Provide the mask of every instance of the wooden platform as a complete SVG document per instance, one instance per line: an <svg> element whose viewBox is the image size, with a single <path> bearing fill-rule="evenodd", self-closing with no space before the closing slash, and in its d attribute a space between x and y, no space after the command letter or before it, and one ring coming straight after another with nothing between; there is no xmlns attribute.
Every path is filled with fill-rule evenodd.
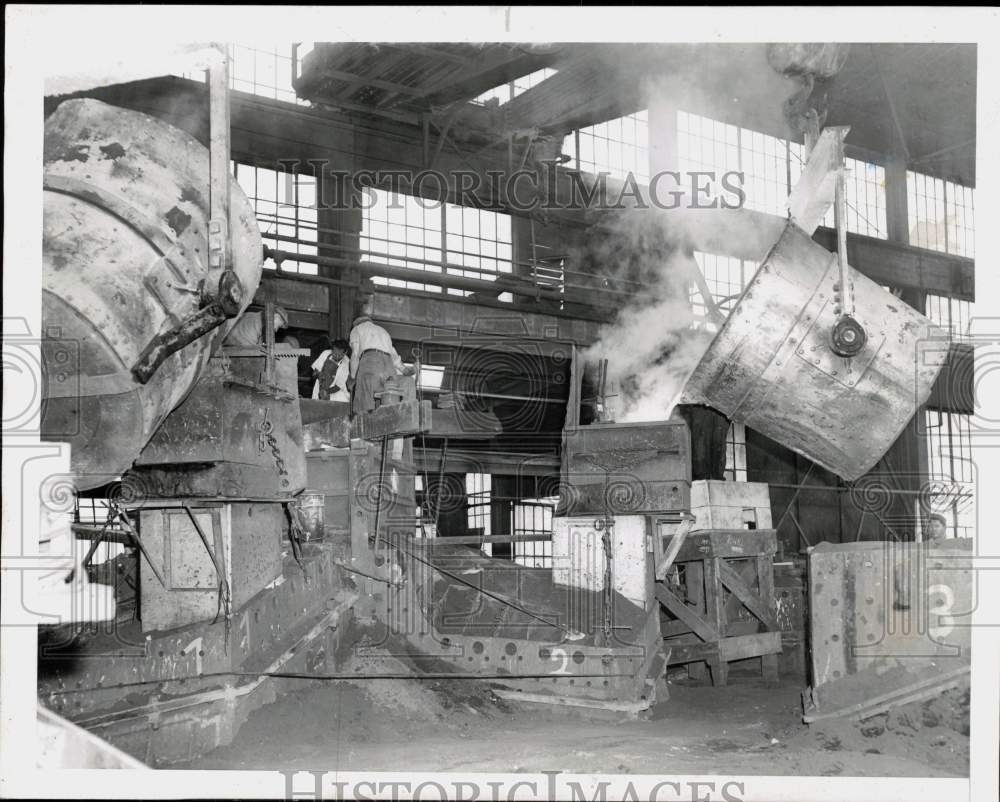
<svg viewBox="0 0 1000 802"><path fill-rule="evenodd" d="M775 613L773 559L776 548L775 531L769 530L701 530L688 534L674 561L674 568L656 586L656 597L670 617L660 622L666 644L670 649L669 665L687 664L692 677L703 678L708 668L713 685L726 685L729 662L760 657L762 676L770 682L777 682L781 635ZM669 549L671 536L664 537L664 550Z"/></svg>

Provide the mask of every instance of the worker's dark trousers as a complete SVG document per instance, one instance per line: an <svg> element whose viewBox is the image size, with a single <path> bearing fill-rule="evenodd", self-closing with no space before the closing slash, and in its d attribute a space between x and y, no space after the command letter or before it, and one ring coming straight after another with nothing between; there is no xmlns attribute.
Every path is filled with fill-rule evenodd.
<svg viewBox="0 0 1000 802"><path fill-rule="evenodd" d="M376 406L375 394L383 390L387 379L395 375L395 368L391 357L383 352L373 351L367 351L360 357L351 400L351 409L353 414L373 411Z"/></svg>

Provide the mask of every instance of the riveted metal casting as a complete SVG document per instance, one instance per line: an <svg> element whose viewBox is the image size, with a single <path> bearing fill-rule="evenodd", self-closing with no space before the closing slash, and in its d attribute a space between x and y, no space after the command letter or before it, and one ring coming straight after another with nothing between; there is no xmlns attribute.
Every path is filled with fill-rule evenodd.
<svg viewBox="0 0 1000 802"><path fill-rule="evenodd" d="M920 349L930 342L947 342L946 334L926 318L853 268L848 268L853 295L855 326L843 323L856 335L850 344L856 348L862 330L868 333L856 355L847 358L835 352L830 334L845 311L834 301L841 272L837 256L811 240L796 224L790 222L750 282L689 378L678 400L682 403L706 404L851 481L860 477L881 458L928 397L944 359L923 359Z"/></svg>
<svg viewBox="0 0 1000 802"><path fill-rule="evenodd" d="M154 117L87 99L63 101L45 122L43 197L43 369L46 375L41 427L44 438L69 442L78 486L83 490L127 469L155 430L188 393L236 317L250 301L261 276L261 241L252 207L235 181L229 188L229 228L232 234L230 266L210 266L208 250L209 192L209 152L194 138Z"/></svg>

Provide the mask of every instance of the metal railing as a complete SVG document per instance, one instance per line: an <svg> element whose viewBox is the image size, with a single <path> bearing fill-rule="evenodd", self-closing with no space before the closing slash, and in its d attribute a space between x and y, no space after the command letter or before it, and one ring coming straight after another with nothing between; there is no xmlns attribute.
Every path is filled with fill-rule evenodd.
<svg viewBox="0 0 1000 802"><path fill-rule="evenodd" d="M310 239L264 230L261 238L276 244L268 251L278 264L285 260L342 268L360 267L366 275L450 289L478 292L506 292L554 301L578 303L597 307L618 308L624 300L645 297L654 300L639 281L616 275L591 273L563 265L558 269L563 280L555 281L551 254L542 259L505 259L448 247L441 247L442 258L434 259L363 248L346 243L324 242L320 236L355 238L360 234L356 231L302 224L273 215L258 215L259 224L276 227L297 225L300 231L308 231ZM463 260L484 258L511 266L511 272L449 261L443 257L444 253L456 255ZM386 246L427 248L404 240L374 237ZM317 250L316 254L298 253L301 246ZM295 250L279 248L282 243L296 246ZM472 278L467 274L479 274L483 278Z"/></svg>

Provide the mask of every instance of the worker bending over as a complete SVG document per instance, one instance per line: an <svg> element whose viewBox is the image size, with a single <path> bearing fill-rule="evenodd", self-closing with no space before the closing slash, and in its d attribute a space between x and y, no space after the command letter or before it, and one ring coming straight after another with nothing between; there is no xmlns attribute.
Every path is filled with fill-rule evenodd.
<svg viewBox="0 0 1000 802"><path fill-rule="evenodd" d="M349 340L350 349L351 407L352 415L374 410L376 406L376 394L383 391L387 380L396 374L411 375L414 369L404 366L394 347L390 336L386 330L373 322L366 312L354 320Z"/></svg>

